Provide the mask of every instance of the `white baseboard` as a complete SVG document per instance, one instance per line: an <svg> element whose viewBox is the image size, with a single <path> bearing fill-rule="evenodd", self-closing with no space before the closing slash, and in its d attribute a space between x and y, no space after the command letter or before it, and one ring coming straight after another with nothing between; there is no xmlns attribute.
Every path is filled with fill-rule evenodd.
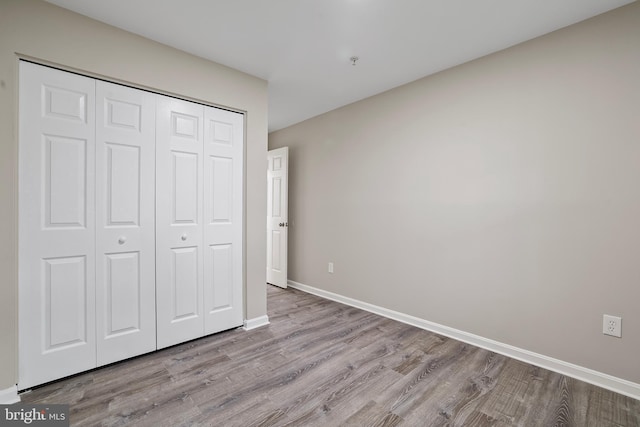
<svg viewBox="0 0 640 427"><path fill-rule="evenodd" d="M331 300L351 306L429 331L482 348L537 366L604 388L626 396L640 400L640 384L629 381L560 360L479 336L442 325L409 315L388 309L289 280L288 283L290 287Z"/></svg>
<svg viewBox="0 0 640 427"><path fill-rule="evenodd" d="M11 387L0 391L0 404L11 404L15 403L20 402L20 398L18 394L17 386L15 385Z"/></svg>
<svg viewBox="0 0 640 427"><path fill-rule="evenodd" d="M245 319L243 329L247 331L268 325L270 323L267 315L266 315L251 319Z"/></svg>

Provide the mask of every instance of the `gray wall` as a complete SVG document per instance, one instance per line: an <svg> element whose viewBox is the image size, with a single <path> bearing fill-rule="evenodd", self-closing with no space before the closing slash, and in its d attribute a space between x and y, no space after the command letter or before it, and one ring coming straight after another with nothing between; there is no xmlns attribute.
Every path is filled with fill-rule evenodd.
<svg viewBox="0 0 640 427"><path fill-rule="evenodd" d="M44 63L55 64L87 74L204 102L235 108L247 112L246 131L246 217L245 308L248 319L266 315L266 242L265 229L266 205L267 92L267 83L262 80L111 27L38 0L0 0L0 233L2 237L0 247L0 390L10 387L17 382L17 152L18 56L30 57Z"/></svg>
<svg viewBox="0 0 640 427"><path fill-rule="evenodd" d="M639 383L640 313L640 3L633 4L523 44L380 94L269 135L269 148L290 146L289 279ZM602 336L602 314L623 316L623 339ZM335 274L327 274L327 262L335 262ZM367 73L364 62L358 72Z"/></svg>

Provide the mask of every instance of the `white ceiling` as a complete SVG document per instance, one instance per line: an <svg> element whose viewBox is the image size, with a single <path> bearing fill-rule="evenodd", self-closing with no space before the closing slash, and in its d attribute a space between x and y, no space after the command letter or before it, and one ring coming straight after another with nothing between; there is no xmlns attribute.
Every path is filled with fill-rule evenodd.
<svg viewBox="0 0 640 427"><path fill-rule="evenodd" d="M262 78L269 82L269 130L273 131L422 77L525 41L629 3L634 0L170 0L46 0L52 3L126 30ZM355 67L351 65L349 58L354 55L360 58Z"/></svg>

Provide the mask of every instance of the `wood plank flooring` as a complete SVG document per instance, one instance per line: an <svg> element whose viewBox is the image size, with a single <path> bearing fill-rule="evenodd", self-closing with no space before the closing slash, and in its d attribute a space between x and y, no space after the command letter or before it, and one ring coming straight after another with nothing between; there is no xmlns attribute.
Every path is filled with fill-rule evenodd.
<svg viewBox="0 0 640 427"><path fill-rule="evenodd" d="M291 289L283 290L268 285L268 313L271 325L250 331L232 330L180 345L43 386L20 396L25 403L70 403L71 424L81 426L491 426L640 426L640 401L633 399L512 359L354 308Z"/></svg>

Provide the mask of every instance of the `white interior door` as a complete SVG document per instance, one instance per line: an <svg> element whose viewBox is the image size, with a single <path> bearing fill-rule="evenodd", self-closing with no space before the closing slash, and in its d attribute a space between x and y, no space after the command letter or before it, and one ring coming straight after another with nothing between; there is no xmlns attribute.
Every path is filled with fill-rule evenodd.
<svg viewBox="0 0 640 427"><path fill-rule="evenodd" d="M22 389L96 367L95 302L95 202L94 198L95 100L95 80L28 63L20 62L19 153L19 388Z"/></svg>
<svg viewBox="0 0 640 427"><path fill-rule="evenodd" d="M283 288L287 288L288 218L288 147L268 151L268 195L267 240L267 282Z"/></svg>
<svg viewBox="0 0 640 427"><path fill-rule="evenodd" d="M204 106L163 96L157 95L156 135L156 260L157 332L157 347L161 348L199 337L204 335L203 300L203 124Z"/></svg>
<svg viewBox="0 0 640 427"><path fill-rule="evenodd" d="M204 292L205 334L210 334L242 325L243 321L242 233L243 205L243 165L244 115L211 107L205 107L204 146Z"/></svg>
<svg viewBox="0 0 640 427"><path fill-rule="evenodd" d="M155 96L151 93L100 81L96 81L96 221L97 225L96 294L97 360L99 366L155 350L156 345L155 289Z"/></svg>

